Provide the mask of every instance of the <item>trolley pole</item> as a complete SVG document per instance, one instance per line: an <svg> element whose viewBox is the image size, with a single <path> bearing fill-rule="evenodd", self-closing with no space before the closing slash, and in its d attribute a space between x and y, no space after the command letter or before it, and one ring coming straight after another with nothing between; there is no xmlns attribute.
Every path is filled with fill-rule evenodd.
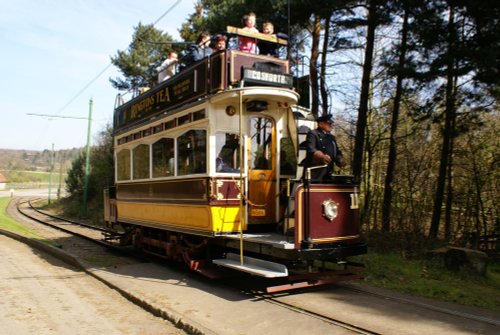
<svg viewBox="0 0 500 335"><path fill-rule="evenodd" d="M88 189L88 185L90 170L90 152L91 132L92 112L93 106L93 102L92 97L89 102L88 128L87 133L86 157L85 169L84 182L84 189L83 202L81 212L81 216L85 217L87 214L87 205Z"/></svg>

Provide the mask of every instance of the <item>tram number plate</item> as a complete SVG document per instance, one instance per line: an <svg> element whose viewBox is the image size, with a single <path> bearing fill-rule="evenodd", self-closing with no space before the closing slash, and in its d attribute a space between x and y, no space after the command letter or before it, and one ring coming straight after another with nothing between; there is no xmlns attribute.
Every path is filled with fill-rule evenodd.
<svg viewBox="0 0 500 335"><path fill-rule="evenodd" d="M266 210L264 209L251 209L250 212L250 216L255 217L262 217L266 215Z"/></svg>

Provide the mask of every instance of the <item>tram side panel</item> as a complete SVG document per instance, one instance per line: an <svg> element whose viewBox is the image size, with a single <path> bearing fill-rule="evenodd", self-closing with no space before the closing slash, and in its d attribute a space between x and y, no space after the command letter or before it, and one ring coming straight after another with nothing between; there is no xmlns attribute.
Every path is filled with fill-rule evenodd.
<svg viewBox="0 0 500 335"><path fill-rule="evenodd" d="M191 233L198 235L211 236L221 233L236 232L240 230L238 189L234 181L210 178L198 178L185 180L166 181L151 183L117 184L117 197L115 204L119 222L167 230ZM108 206L114 205L109 202Z"/></svg>

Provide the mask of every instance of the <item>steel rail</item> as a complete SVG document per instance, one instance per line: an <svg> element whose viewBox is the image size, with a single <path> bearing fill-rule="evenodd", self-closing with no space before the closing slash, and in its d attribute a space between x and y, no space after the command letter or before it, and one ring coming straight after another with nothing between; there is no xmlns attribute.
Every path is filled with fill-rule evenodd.
<svg viewBox="0 0 500 335"><path fill-rule="evenodd" d="M19 213L28 218L37 222L72 235L76 236L113 250L122 252L122 250L118 247L101 240L97 240L93 238L82 233L76 232L65 228L61 226L56 224L52 224L28 214L20 208L19 202L16 207ZM102 228L94 227L92 226L74 222L61 218L53 216L42 211L39 211L34 208L31 203L31 199L27 201L23 202L24 203L28 202L31 209L40 214L48 217L55 218L58 220L82 226L88 229L104 232Z"/></svg>
<svg viewBox="0 0 500 335"><path fill-rule="evenodd" d="M263 295L255 294L255 296L260 298L265 301L288 309L296 312L300 314L306 315L320 320L327 323L340 327L353 332L357 334L370 335L381 335L379 333L365 329L361 327L350 324L318 313L306 310L302 308L286 303L280 301L271 296L267 295Z"/></svg>
<svg viewBox="0 0 500 335"><path fill-rule="evenodd" d="M496 326L500 326L500 320L497 320L486 317L481 316L463 312L457 311L442 307L437 306L427 303L399 297L390 296L379 293L374 292L360 288L355 288L348 285L343 284L339 284L344 288L355 292L367 294L388 300L400 302L408 305L412 305L427 309L462 318L485 323Z"/></svg>

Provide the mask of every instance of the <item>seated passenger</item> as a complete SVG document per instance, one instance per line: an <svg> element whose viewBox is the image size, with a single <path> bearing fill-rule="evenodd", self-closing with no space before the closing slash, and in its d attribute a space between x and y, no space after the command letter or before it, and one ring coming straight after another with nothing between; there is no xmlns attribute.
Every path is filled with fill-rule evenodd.
<svg viewBox="0 0 500 335"><path fill-rule="evenodd" d="M278 57L278 45L275 43L267 41L259 41L258 45L259 49L259 54L264 55L272 56L274 57ZM277 37L274 34L274 25L270 22L265 22L263 25L263 33L269 35L273 37Z"/></svg>
<svg viewBox="0 0 500 335"><path fill-rule="evenodd" d="M216 172L226 172L231 173L238 172L237 164L235 158L239 144L238 140L229 141L223 146L216 159Z"/></svg>
<svg viewBox="0 0 500 335"><path fill-rule="evenodd" d="M217 52L226 50L226 44L227 38L223 35L218 34L215 38L215 46L213 50L213 52Z"/></svg>
<svg viewBox="0 0 500 335"><path fill-rule="evenodd" d="M157 68L158 74L158 83L160 83L174 75L175 75L176 71L176 66L178 58L177 52L173 51L172 51L159 67Z"/></svg>
<svg viewBox="0 0 500 335"><path fill-rule="evenodd" d="M224 162L222 158L218 157L216 159L216 172L222 172L231 173L235 173L239 171L239 169L231 167L231 166Z"/></svg>
<svg viewBox="0 0 500 335"><path fill-rule="evenodd" d="M212 49L209 47L210 43L210 34L207 32L201 32L197 39L196 44L192 45L188 48L188 52L185 58L185 65L188 66L202 59L211 55Z"/></svg>

